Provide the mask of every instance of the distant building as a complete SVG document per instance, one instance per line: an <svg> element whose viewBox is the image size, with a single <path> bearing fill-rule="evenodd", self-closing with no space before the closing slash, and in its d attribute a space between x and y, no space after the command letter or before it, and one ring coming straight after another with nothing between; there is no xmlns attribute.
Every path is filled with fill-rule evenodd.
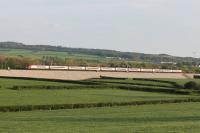
<svg viewBox="0 0 200 133"><path fill-rule="evenodd" d="M128 60L128 58L115 57L106 57L106 59L111 59L124 60Z"/></svg>
<svg viewBox="0 0 200 133"><path fill-rule="evenodd" d="M162 64L171 64L176 65L178 63L174 62L159 62Z"/></svg>

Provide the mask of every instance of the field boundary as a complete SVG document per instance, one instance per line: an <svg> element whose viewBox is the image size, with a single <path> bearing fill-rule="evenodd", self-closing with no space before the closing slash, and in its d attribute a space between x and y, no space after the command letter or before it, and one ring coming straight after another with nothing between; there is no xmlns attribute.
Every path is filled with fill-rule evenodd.
<svg viewBox="0 0 200 133"><path fill-rule="evenodd" d="M106 107L123 106L136 106L156 104L162 104L179 103L197 102L200 102L200 99L194 98L190 98L186 99L180 99L164 100L140 101L126 102L122 102L104 103L94 103L76 104L58 104L40 105L30 105L12 106L0 106L0 112L17 112L26 111L43 110L51 110L68 109L74 109L89 108Z"/></svg>

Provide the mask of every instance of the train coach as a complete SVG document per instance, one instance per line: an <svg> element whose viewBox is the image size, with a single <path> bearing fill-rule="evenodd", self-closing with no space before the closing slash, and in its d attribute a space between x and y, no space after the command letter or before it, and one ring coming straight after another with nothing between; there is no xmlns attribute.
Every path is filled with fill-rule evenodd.
<svg viewBox="0 0 200 133"><path fill-rule="evenodd" d="M103 71L115 72L116 70L116 68L112 67L100 67L100 70Z"/></svg>
<svg viewBox="0 0 200 133"><path fill-rule="evenodd" d="M56 66L40 65L30 65L28 68L28 69L33 70L61 70L78 71L97 71L114 72L137 72L154 73L182 73L182 70L178 70L162 69L150 69L134 68L129 68L113 67L92 67L76 66Z"/></svg>
<svg viewBox="0 0 200 133"><path fill-rule="evenodd" d="M67 66L49 66L49 69L52 70L68 70L70 68Z"/></svg>
<svg viewBox="0 0 200 133"><path fill-rule="evenodd" d="M116 71L121 72L128 72L130 70L127 68L116 68Z"/></svg>
<svg viewBox="0 0 200 133"><path fill-rule="evenodd" d="M70 68L67 70L78 71L85 71L87 69L85 67L79 66L71 66L67 67Z"/></svg>
<svg viewBox="0 0 200 133"><path fill-rule="evenodd" d="M141 69L140 72L145 72L149 73L153 72L153 69Z"/></svg>
<svg viewBox="0 0 200 133"><path fill-rule="evenodd" d="M99 67L85 67L85 70L88 71L101 71L101 68Z"/></svg>
<svg viewBox="0 0 200 133"><path fill-rule="evenodd" d="M129 70L127 71L132 72L141 72L141 69L139 68L129 68Z"/></svg>
<svg viewBox="0 0 200 133"><path fill-rule="evenodd" d="M27 69L32 69L35 70L33 69L40 70L45 70L50 69L50 66L44 65L31 65L27 67L29 68Z"/></svg>

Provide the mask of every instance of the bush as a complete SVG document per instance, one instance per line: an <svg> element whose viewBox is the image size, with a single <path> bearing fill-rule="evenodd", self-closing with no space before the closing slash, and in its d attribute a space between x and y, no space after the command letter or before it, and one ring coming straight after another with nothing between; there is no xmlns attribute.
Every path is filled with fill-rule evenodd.
<svg viewBox="0 0 200 133"><path fill-rule="evenodd" d="M200 89L200 84L199 86L196 82L192 81L188 81L190 82L185 83L184 88L187 89Z"/></svg>

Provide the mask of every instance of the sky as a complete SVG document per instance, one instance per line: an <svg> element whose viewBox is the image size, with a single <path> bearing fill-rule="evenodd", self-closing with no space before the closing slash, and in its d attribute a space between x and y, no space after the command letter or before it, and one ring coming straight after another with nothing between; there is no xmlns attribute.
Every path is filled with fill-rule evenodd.
<svg viewBox="0 0 200 133"><path fill-rule="evenodd" d="M38 44L62 46L80 48L92 48L109 49L122 51L146 53L159 54L169 54L179 56L185 56L200 57L200 0L0 0L0 41L14 41L29 44Z"/></svg>

